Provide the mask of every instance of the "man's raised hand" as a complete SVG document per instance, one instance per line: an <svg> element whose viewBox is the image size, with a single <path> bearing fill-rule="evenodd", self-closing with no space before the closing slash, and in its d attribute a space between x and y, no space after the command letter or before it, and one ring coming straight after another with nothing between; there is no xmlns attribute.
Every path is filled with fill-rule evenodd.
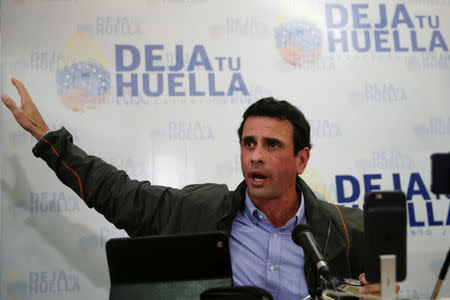
<svg viewBox="0 0 450 300"><path fill-rule="evenodd" d="M22 82L14 78L11 79L12 84L16 87L21 99L21 104L19 108L12 98L5 94L2 95L1 98L3 102L8 108L12 113L17 122L21 126L33 136L38 140L46 133L49 129L32 100L28 92Z"/></svg>

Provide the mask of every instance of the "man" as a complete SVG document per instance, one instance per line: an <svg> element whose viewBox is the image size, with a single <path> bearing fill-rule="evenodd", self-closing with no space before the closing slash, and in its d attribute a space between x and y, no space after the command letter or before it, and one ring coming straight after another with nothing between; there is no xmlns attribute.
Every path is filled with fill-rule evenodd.
<svg viewBox="0 0 450 300"><path fill-rule="evenodd" d="M190 185L180 189L152 185L148 182L140 182L130 179L126 174L96 157L90 156L73 144L71 135L64 128L50 133L47 126L22 83L15 79L11 79L21 98L20 108L8 95L2 95L2 100L11 111L18 123L39 141L33 149L34 155L43 159L53 169L60 180L75 191L89 207L93 207L118 228L126 230L130 236L224 230L230 235L230 252L232 260L233 278L236 285L258 286L267 290L277 299L301 299L307 295L316 293L316 268L300 247L296 246L291 239L291 233L295 225L305 223L312 225L313 232L333 271L342 278L359 278L366 283L363 272L362 245L363 235L361 210L342 207L318 200L303 180L298 177L306 168L310 153L310 127L304 116L298 109L287 102L268 98L261 99L246 110L238 133L241 146L241 164L244 180L235 191L229 191L225 185L213 184ZM361 292L378 293L380 288L379 284L368 284Z"/></svg>

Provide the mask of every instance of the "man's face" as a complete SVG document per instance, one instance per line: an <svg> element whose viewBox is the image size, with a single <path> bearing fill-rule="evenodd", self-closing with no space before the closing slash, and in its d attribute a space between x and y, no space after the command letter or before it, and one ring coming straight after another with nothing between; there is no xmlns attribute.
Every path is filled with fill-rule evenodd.
<svg viewBox="0 0 450 300"><path fill-rule="evenodd" d="M241 147L241 166L244 178L247 184L250 198L254 201L262 201L279 199L287 192L292 192L295 187L297 174L303 173L309 158L309 148L304 148L294 156L293 133L293 125L287 120L281 120L269 117L251 116L245 121L242 134Z"/></svg>

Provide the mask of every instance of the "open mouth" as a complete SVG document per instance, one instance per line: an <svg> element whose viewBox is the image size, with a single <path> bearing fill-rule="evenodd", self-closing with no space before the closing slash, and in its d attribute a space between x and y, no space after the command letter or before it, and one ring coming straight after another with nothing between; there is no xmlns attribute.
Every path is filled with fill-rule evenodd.
<svg viewBox="0 0 450 300"><path fill-rule="evenodd" d="M262 181L267 178L266 176L259 174L253 174L252 177L254 180L254 181L258 182Z"/></svg>

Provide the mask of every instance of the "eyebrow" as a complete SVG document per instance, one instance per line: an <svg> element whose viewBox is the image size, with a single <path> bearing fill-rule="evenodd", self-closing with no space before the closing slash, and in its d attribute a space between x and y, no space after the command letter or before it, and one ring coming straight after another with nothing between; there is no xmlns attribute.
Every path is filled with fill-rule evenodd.
<svg viewBox="0 0 450 300"><path fill-rule="evenodd" d="M263 137L262 139L264 144L275 143L277 143L281 145L284 145L284 141L283 143L280 139L276 138L267 137ZM244 144L248 142L252 142L256 141L256 138L253 136L246 136L242 138L242 141Z"/></svg>
<svg viewBox="0 0 450 300"><path fill-rule="evenodd" d="M242 141L245 145L245 143L255 141L255 137L253 136L246 136L242 138Z"/></svg>
<svg viewBox="0 0 450 300"><path fill-rule="evenodd" d="M266 144L271 143L278 143L280 145L284 145L284 144L280 139L274 138L263 137L263 140Z"/></svg>

